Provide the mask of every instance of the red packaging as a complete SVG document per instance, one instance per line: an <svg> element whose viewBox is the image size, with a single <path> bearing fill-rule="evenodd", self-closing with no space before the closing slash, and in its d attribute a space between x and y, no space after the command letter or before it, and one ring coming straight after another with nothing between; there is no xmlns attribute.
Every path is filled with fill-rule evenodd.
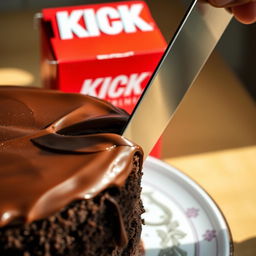
<svg viewBox="0 0 256 256"><path fill-rule="evenodd" d="M126 1L121 2L43 9L42 13L41 40L42 52L41 71L44 88L58 89L65 92L77 92L94 96L110 101L113 104L124 109L129 113L131 113L158 63L166 47L166 43L156 24L153 19L147 6L144 1ZM160 156L160 146L159 143L153 154L155 156Z"/></svg>

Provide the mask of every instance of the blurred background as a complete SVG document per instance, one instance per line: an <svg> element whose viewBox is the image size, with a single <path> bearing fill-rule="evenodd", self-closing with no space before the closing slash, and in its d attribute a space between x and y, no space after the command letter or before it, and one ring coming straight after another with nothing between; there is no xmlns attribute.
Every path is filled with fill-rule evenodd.
<svg viewBox="0 0 256 256"><path fill-rule="evenodd" d="M15 52L12 44L16 42L26 44L30 53L34 51L31 59L31 63L38 63L38 50L36 47L30 48L29 40L34 40L33 43L37 43L38 38L35 31L32 31L32 23L34 12L40 12L41 8L68 5L74 5L87 3L106 2L106 0L49 0L9 0L7 1L0 1L0 9L1 15L0 19L1 39L4 39L4 35L8 36L10 40L14 40L12 43L7 40L1 40L0 45L1 62L0 65L5 67L7 65L13 66L13 59L10 55L12 53L15 57ZM256 77L255 73L256 59L256 24L244 26L235 20L233 20L218 46L218 50L242 82L245 87L254 99L256 98ZM167 21L173 18L170 16L166 16L167 19L163 22L161 22L161 18L162 14L171 14L173 9L175 10L180 1L170 1L162 0L156 1L148 0L149 5L153 7L152 12L161 29L166 37L172 32L172 22ZM35 78L36 84L40 84L38 76L38 71L27 66L25 69L32 73ZM183 3L186 7L192 1L182 0ZM35 37L29 36L25 33L29 33L35 35ZM18 42L21 38L19 36L26 37L22 41ZM10 56L9 58L5 58L5 54ZM2 56L4 56L5 64L2 57ZM180 20L175 17L176 21Z"/></svg>

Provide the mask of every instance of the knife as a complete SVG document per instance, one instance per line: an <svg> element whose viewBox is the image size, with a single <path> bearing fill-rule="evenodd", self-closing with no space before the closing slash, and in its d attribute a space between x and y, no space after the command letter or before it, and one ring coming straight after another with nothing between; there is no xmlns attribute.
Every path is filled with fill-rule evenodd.
<svg viewBox="0 0 256 256"><path fill-rule="evenodd" d="M121 135L135 142L143 148L144 152L144 160L150 152L157 141L160 137L172 118L185 95L191 86L213 50L230 21L233 16L224 9L215 8L206 3L203 3L196 0L191 4L186 13L174 36L168 46L143 93L133 111Z"/></svg>

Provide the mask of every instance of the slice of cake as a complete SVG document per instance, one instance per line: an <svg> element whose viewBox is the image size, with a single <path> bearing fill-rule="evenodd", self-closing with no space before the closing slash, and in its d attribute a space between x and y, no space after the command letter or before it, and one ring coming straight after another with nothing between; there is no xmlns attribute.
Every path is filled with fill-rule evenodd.
<svg viewBox="0 0 256 256"><path fill-rule="evenodd" d="M0 256L99 256L140 255L141 216L143 209L140 197L141 168L143 155L141 148L133 143L118 135L127 120L128 116L125 112L108 103L92 97L30 88L0 87Z"/></svg>

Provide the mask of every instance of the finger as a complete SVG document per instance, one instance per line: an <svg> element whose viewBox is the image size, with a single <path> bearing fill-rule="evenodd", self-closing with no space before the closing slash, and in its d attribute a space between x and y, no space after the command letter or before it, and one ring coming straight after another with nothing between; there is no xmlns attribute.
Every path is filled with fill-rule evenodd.
<svg viewBox="0 0 256 256"><path fill-rule="evenodd" d="M232 11L237 20L245 24L251 24L255 22L256 22L256 2L254 1L240 6L232 7Z"/></svg>
<svg viewBox="0 0 256 256"><path fill-rule="evenodd" d="M228 8L238 6L243 5L250 2L255 2L255 0L208 0L209 3L216 7L224 7Z"/></svg>

